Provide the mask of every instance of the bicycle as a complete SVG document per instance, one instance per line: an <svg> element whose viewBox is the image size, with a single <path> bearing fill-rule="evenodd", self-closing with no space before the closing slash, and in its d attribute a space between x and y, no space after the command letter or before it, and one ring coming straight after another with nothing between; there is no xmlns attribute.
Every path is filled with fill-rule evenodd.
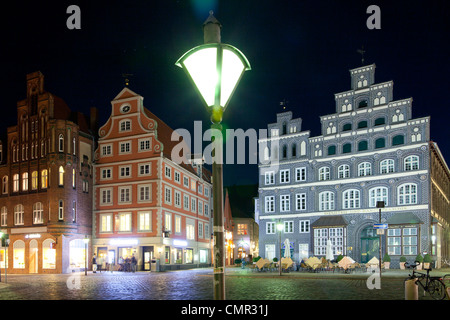
<svg viewBox="0 0 450 320"><path fill-rule="evenodd" d="M444 258L442 258L441 263L441 267L444 268L449 268L450 266L450 260L448 260Z"/></svg>
<svg viewBox="0 0 450 320"><path fill-rule="evenodd" d="M433 277L429 275L431 268L426 270L426 274L424 273L418 272L414 269L420 264L416 262L416 264L411 264L405 263L405 267L412 269L412 274L409 274L409 277L405 279L405 281L410 280L417 279L416 283L420 284L420 285L424 291L424 296L426 292L435 300L443 300L446 295L445 286L442 280L442 277Z"/></svg>

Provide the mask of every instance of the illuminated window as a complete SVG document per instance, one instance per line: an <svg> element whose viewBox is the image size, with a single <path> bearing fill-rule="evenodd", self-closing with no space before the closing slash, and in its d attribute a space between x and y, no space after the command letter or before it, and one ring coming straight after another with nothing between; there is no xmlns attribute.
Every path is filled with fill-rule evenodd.
<svg viewBox="0 0 450 320"><path fill-rule="evenodd" d="M47 239L42 242L43 253L43 261L42 265L43 269L55 269L56 267L56 256L55 241L51 239Z"/></svg>
<svg viewBox="0 0 450 320"><path fill-rule="evenodd" d="M3 226L7 226L7 207L5 206L4 205L1 209L0 225Z"/></svg>
<svg viewBox="0 0 450 320"><path fill-rule="evenodd" d="M108 233L112 232L112 215L110 214L101 214L100 217L100 233Z"/></svg>
<svg viewBox="0 0 450 320"><path fill-rule="evenodd" d="M38 173L37 171L33 171L31 177L31 186L32 190L36 190L38 187Z"/></svg>
<svg viewBox="0 0 450 320"><path fill-rule="evenodd" d="M74 168L72 171L72 187L75 188L76 186L76 172Z"/></svg>
<svg viewBox="0 0 450 320"><path fill-rule="evenodd" d="M13 192L18 192L19 190L19 174L14 174L13 177Z"/></svg>
<svg viewBox="0 0 450 320"><path fill-rule="evenodd" d="M138 215L138 222L139 220L138 229L140 231L151 231L151 212L140 212Z"/></svg>
<svg viewBox="0 0 450 320"><path fill-rule="evenodd" d="M13 268L20 269L24 269L25 267L25 242L21 240L18 240L14 242L13 247Z"/></svg>
<svg viewBox="0 0 450 320"><path fill-rule="evenodd" d="M64 184L64 170L63 166L61 166L59 167L58 182L59 186L63 186Z"/></svg>
<svg viewBox="0 0 450 320"><path fill-rule="evenodd" d="M41 187L44 189L48 187L48 173L47 169L45 169L41 171ZM36 173L36 181L37 179L37 171ZM37 185L37 180L36 183Z"/></svg>
<svg viewBox="0 0 450 320"><path fill-rule="evenodd" d="M237 227L237 235L247 235L248 233L248 225L246 224L238 224Z"/></svg>
<svg viewBox="0 0 450 320"><path fill-rule="evenodd" d="M63 200L59 200L58 207L58 218L59 220L63 220L64 218L64 204Z"/></svg>
<svg viewBox="0 0 450 320"><path fill-rule="evenodd" d="M130 232L131 230L131 213L123 213L119 214L119 232Z"/></svg>
<svg viewBox="0 0 450 320"><path fill-rule="evenodd" d="M22 204L19 204L14 207L14 219L15 225L23 225L24 223L24 208Z"/></svg>
<svg viewBox="0 0 450 320"><path fill-rule="evenodd" d="M26 172L22 174L22 189L23 191L27 191L28 189L28 173Z"/></svg>
<svg viewBox="0 0 450 320"><path fill-rule="evenodd" d="M41 202L38 202L33 205L33 223L36 224L42 224L43 222L43 206Z"/></svg>
<svg viewBox="0 0 450 320"><path fill-rule="evenodd" d="M398 187L398 205L415 204L417 203L417 185L415 184L404 184Z"/></svg>

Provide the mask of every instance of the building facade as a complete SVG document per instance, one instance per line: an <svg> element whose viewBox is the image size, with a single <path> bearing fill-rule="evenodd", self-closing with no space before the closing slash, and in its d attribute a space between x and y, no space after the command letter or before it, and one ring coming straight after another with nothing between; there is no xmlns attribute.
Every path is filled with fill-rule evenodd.
<svg viewBox="0 0 450 320"><path fill-rule="evenodd" d="M86 255L84 239L91 237L92 205L92 156L95 143L90 124L95 124L96 112L92 112L92 121L80 113L72 112L62 99L44 90L44 76L39 72L27 74L27 93L25 99L17 103L17 125L7 128L7 137L1 141L0 152L0 174L2 186L0 197L1 218L0 223L1 231L7 235L9 244L6 250L1 247L0 267L4 268L7 263L8 273L65 273L75 269L84 268Z"/></svg>
<svg viewBox="0 0 450 320"><path fill-rule="evenodd" d="M341 253L363 263L379 255L380 238L383 256L387 252L391 257L393 266L398 265L399 257L404 256L412 262L418 254L431 253L438 266L442 257L449 258L448 241L449 228L448 193L449 171L442 156L430 141L430 117L412 118L412 98L393 101L393 82L375 83L375 64L350 70L352 90L335 94L336 109L334 113L320 117L322 132L320 136L310 137L310 132L301 130L302 118L293 119L291 112L278 113L276 123L268 124L269 138L258 140L264 157L259 166L260 178L256 212L260 230L260 255L269 259L279 256L280 244L277 225L281 224L281 251L284 256L285 239L289 239L291 256L298 261L311 256L325 256L327 241L331 240L335 257ZM381 238L373 227L377 223L387 224L388 228ZM379 201L384 201L384 208L376 208ZM440 177L432 180L433 173Z"/></svg>
<svg viewBox="0 0 450 320"><path fill-rule="evenodd" d="M95 173L93 226L95 235L92 248L98 257L110 263L117 265L124 259L134 256L137 260L137 270L151 270L153 263L158 263L160 271L210 265L211 253L211 177L209 171L203 168L203 164L186 156L182 164L172 160L172 149L179 143L179 138L169 126L143 106L143 97L135 93L128 88L124 88L112 101L111 115L107 121L99 130L98 148L95 152Z"/></svg>

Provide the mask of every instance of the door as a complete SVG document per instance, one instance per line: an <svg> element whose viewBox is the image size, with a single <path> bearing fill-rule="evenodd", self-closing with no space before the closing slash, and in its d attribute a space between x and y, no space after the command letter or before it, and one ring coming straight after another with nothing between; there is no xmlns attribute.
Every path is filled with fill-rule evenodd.
<svg viewBox="0 0 450 320"><path fill-rule="evenodd" d="M29 246L30 246L29 255L29 273L38 273L38 245L37 241L33 239L32 241L31 239Z"/></svg>
<svg viewBox="0 0 450 320"><path fill-rule="evenodd" d="M143 270L150 271L151 269L151 261L154 257L154 247L152 246L144 246L143 248L142 246L143 257L142 262L143 260Z"/></svg>
<svg viewBox="0 0 450 320"><path fill-rule="evenodd" d="M361 263L366 263L374 257L378 258L379 252L379 236L376 235L376 230L371 226L367 226L361 233Z"/></svg>

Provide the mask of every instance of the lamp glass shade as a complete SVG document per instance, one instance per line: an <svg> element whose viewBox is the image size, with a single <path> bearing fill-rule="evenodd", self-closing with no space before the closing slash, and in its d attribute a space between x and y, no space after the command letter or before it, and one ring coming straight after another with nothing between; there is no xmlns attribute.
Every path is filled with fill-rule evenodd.
<svg viewBox="0 0 450 320"><path fill-rule="evenodd" d="M225 47L223 51L222 70L221 77L220 104L222 107L226 106L232 94L238 83L241 76L244 71L245 67L241 59L232 51Z"/></svg>

